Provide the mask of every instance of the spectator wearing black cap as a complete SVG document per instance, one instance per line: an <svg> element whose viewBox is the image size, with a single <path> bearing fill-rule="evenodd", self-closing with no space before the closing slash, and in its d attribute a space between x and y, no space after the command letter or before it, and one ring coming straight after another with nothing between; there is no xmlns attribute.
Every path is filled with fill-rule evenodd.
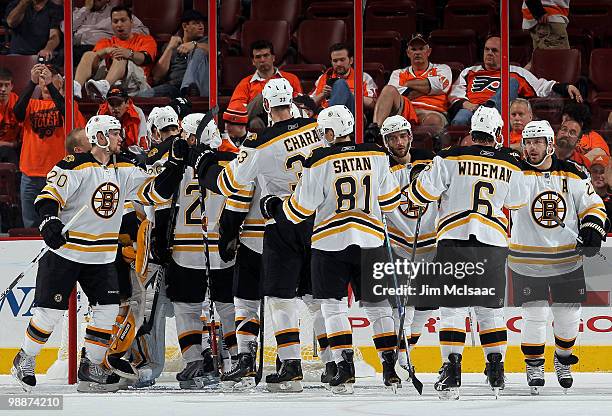
<svg viewBox="0 0 612 416"><path fill-rule="evenodd" d="M111 115L118 119L121 123L123 131L123 138L122 147L127 148L133 146L137 146L147 150L148 147L146 123L146 118L143 111L133 103L132 99L128 95L126 91L118 87L112 87L107 94L106 99L100 106L98 110L98 115Z"/></svg>
<svg viewBox="0 0 612 416"><path fill-rule="evenodd" d="M208 41L205 35L204 16L196 10L186 10L183 14L181 21L183 36L173 36L165 47L160 58L153 68L152 73L154 87L140 92L137 96L144 97L166 96L170 97L187 96L208 96L209 89L208 80L209 63L208 58Z"/></svg>

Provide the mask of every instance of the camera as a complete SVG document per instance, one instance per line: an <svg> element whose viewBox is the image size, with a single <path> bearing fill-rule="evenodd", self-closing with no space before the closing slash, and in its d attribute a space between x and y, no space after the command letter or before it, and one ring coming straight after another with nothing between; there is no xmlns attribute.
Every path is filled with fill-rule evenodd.
<svg viewBox="0 0 612 416"><path fill-rule="evenodd" d="M46 59L42 56L38 56L38 60L37 60L39 64L44 64L46 63Z"/></svg>

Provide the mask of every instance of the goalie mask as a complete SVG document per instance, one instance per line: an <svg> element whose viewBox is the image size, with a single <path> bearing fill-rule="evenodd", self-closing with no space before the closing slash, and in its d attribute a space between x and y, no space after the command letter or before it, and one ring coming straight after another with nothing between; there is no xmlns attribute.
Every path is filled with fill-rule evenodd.
<svg viewBox="0 0 612 416"><path fill-rule="evenodd" d="M410 124L403 116L399 115L395 115L386 118L383 123L380 130L384 143L388 150L392 153L399 157L403 157L409 152L412 140L412 133ZM405 131L409 137L406 149L404 155L398 155L389 147L388 141L393 139L389 136L395 133L400 133Z"/></svg>
<svg viewBox="0 0 612 416"><path fill-rule="evenodd" d="M221 145L222 141L220 133L214 119L211 119L203 131L201 136L196 138L196 144L203 144L208 146L212 149L216 149ZM206 115L202 113L194 113L186 116L182 122L183 131L187 134L187 138L192 135L197 135L197 131L201 121Z"/></svg>
<svg viewBox="0 0 612 416"><path fill-rule="evenodd" d="M121 131L122 127L120 122L115 117L108 115L96 115L89 120L86 125L85 130L86 135L90 144L100 147L108 152L110 144L110 131L113 130ZM98 133L101 133L106 139L106 144L102 146L99 142L98 137Z"/></svg>
<svg viewBox="0 0 612 416"><path fill-rule="evenodd" d="M354 128L354 119L353 115L347 107L343 105L333 105L321 111L317 119L318 127L320 134L324 139L324 143L328 144L333 144L337 138L347 136L353 132ZM333 130L334 140L330 142L325 138L325 132L329 129Z"/></svg>
<svg viewBox="0 0 612 416"><path fill-rule="evenodd" d="M273 107L286 106L290 106L292 102L293 92L293 88L285 78L275 78L269 80L264 87L262 92L263 102L263 106L266 112L269 113Z"/></svg>
<svg viewBox="0 0 612 416"><path fill-rule="evenodd" d="M525 126L522 132L522 138L521 145L522 143L523 156L526 162L535 167L541 166L546 160L546 159L554 154L554 146L555 134L549 122L545 120L541 120L537 121L531 121ZM533 164L530 160L526 144L526 140L531 139L537 139L542 137L546 142L546 153L539 162Z"/></svg>
<svg viewBox="0 0 612 416"><path fill-rule="evenodd" d="M481 106L473 113L471 120L471 128L470 133L474 141L485 140L490 141L494 141L496 149L503 146L503 140L501 135L501 131L503 126L503 121L497 109L485 106Z"/></svg>

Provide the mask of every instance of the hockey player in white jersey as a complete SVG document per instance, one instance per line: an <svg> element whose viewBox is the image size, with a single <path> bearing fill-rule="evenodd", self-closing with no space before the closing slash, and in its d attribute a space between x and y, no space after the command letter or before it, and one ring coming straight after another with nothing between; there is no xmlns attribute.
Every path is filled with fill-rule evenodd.
<svg viewBox="0 0 612 416"><path fill-rule="evenodd" d="M521 349L525 357L527 381L533 394L537 394L540 387L544 385L544 357L547 326L549 311L553 313L555 344L554 365L559 383L565 390L573 385L570 366L577 363L579 359L571 353L580 329L581 303L586 300L586 286L582 260L583 256L592 257L597 253L605 236L607 219L604 204L593 188L588 175L582 168L573 162L559 160L554 154L554 132L547 120L528 122L522 133L523 154L526 164L525 191L529 196L529 204L513 213L510 249L508 264L512 272L515 305L522 307L523 328L521 332ZM569 230L573 230L579 237L579 243ZM567 229L562 228L561 221ZM549 308L549 298L552 302Z"/></svg>
<svg viewBox="0 0 612 416"><path fill-rule="evenodd" d="M391 171L400 184L401 198L399 207L387 215L389 222L389 235L394 252L401 257L408 259L411 255L419 209L407 197L410 181L433 160L434 154L428 150L411 148L412 140L411 124L402 116L396 115L385 119L380 130L383 142L390 154L390 161ZM435 205L423 207L420 222L420 230L417 244L415 261L420 262L431 262L435 254L437 209ZM425 299L414 296L409 298L405 313L405 328L409 328L408 335L408 349L412 348L417 343L424 325L431 315L435 307ZM403 368L407 368L406 343L402 339L398 361ZM420 293L419 287L427 279L422 272L411 280L411 285ZM397 333L399 323L399 314L396 306L393 311Z"/></svg>
<svg viewBox="0 0 612 416"><path fill-rule="evenodd" d="M110 115L93 116L86 125L86 134L93 147L90 153L70 155L56 165L47 176L47 184L34 203L43 220L40 227L44 241L52 249L40 260L36 283L35 308L21 349L13 361L12 373L27 391L37 384L34 372L35 358L49 338L56 324L67 308L69 295L78 280L90 302L94 317L86 329L85 346L78 372L79 382L77 391L117 391L119 378L103 362L119 307L118 283L114 263L124 203L126 199L138 200L146 204L160 203L168 199L179 182L188 148L185 140L176 140L171 148L165 171L157 177L151 177L146 172L120 157L113 158L112 154L118 152L121 142L119 121ZM66 235L61 232L64 225L85 204L86 209Z"/></svg>
<svg viewBox="0 0 612 416"><path fill-rule="evenodd" d="M334 393L353 393L352 385L355 381L354 356L351 327L348 320L347 287L351 283L373 326L377 347L382 354L389 351L393 356L396 343L391 307L387 298L374 295L371 285L373 263L384 261L382 211L390 212L399 206L399 185L391 173L387 155L375 144L355 144L350 137L354 127L354 118L345 106L331 106L320 113L318 119L319 128L329 146L315 150L306 161L300 180L291 196L283 202L282 211L277 208L280 201L275 197L268 198L266 211L274 214L277 223L288 220L297 225L314 215L311 268L312 272L313 296L321 301L321 309L324 317L328 343L338 370L329 383ZM387 372L387 382L391 383L395 357L391 356L391 371Z"/></svg>
<svg viewBox="0 0 612 416"><path fill-rule="evenodd" d="M473 306L479 323L480 339L486 358L486 373L489 384L496 393L504 387L504 359L507 341L507 334L503 311L506 284L505 273L508 242L507 231L507 219L502 211L504 207L514 210L527 204L520 162L505 149L497 149L501 144L502 119L496 109L480 106L472 118L471 136L476 145L446 149L434 157L432 165L421 172L409 187L409 198L415 204L424 206L429 203L439 201L435 265L452 265L451 269L437 268L435 279L431 279L440 305L440 340L443 364L439 378L434 387L442 398L458 398L458 389L461 384L461 358L466 335L465 320L469 307Z"/></svg>

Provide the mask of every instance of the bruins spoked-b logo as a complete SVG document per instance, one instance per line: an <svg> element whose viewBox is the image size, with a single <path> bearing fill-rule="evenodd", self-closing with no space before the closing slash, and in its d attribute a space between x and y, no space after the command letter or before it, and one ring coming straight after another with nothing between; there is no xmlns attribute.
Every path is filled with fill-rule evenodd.
<svg viewBox="0 0 612 416"><path fill-rule="evenodd" d="M533 201L531 209L532 217L537 224L545 228L554 228L558 226L558 224L553 217L556 216L563 221L566 215L566 203L562 195L554 191L546 191L539 194Z"/></svg>
<svg viewBox="0 0 612 416"><path fill-rule="evenodd" d="M399 208L400 212L406 217L413 219L417 219L418 215L419 206L411 202L408 197L408 186L407 186L401 190L401 196ZM422 214L424 214L428 208L429 204L423 207Z"/></svg>
<svg viewBox="0 0 612 416"><path fill-rule="evenodd" d="M119 200L119 190L118 186L110 182L106 182L97 188L92 197L92 206L96 214L105 219L112 217L118 208Z"/></svg>

